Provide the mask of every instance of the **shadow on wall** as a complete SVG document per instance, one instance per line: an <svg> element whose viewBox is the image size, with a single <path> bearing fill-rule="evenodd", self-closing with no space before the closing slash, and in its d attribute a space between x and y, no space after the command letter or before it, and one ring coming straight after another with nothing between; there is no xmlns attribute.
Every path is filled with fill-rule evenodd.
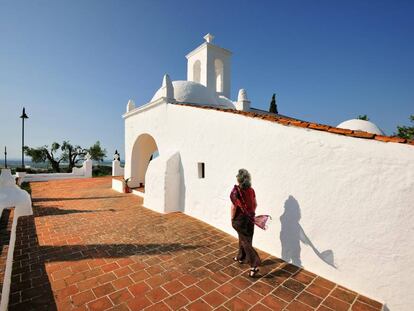
<svg viewBox="0 0 414 311"><path fill-rule="evenodd" d="M300 255L301 251L301 247L300 242L310 246L315 253L322 261L335 268L334 259L334 255L332 250L326 250L320 253L307 236L299 223L301 217L301 213L299 203L294 197L290 195L284 205L284 213L280 216L281 226L280 238L282 249L282 253L281 255L282 259L297 266L302 267L302 263Z"/></svg>
<svg viewBox="0 0 414 311"><path fill-rule="evenodd" d="M185 201L186 191L185 180L184 169L182 163L181 158L180 156L179 167L180 180L179 197L179 211L181 212L185 212Z"/></svg>

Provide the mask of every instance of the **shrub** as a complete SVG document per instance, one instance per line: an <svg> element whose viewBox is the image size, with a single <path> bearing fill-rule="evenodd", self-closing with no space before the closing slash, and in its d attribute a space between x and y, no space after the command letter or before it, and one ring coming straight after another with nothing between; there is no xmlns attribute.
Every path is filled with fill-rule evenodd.
<svg viewBox="0 0 414 311"><path fill-rule="evenodd" d="M111 175L112 173L112 168L111 166L97 165L93 167L92 173L93 177L106 176Z"/></svg>
<svg viewBox="0 0 414 311"><path fill-rule="evenodd" d="M31 194L31 188L29 183L27 182L23 182L20 187L23 190L27 191L29 194L30 196Z"/></svg>

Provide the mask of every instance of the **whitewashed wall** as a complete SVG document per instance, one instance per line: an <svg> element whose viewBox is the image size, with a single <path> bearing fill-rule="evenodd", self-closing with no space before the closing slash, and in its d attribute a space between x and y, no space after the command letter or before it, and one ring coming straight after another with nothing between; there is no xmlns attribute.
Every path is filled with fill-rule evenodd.
<svg viewBox="0 0 414 311"><path fill-rule="evenodd" d="M148 133L154 137L160 153L178 150L182 161L182 178L185 213L202 220L235 236L230 223L230 206L229 195L239 168L246 168L251 172L258 203L257 214L272 214L273 222L269 231L255 230L254 246L280 257L291 257L297 265L301 263L306 269L386 304L392 310L414 310L414 291L411 285L411 277L414 273L414 208L414 146L360 139L307 129L283 126L279 124L218 111L158 103L143 112L127 117L125 121L126 157L125 174L128 178L131 173L131 151L135 140L141 133ZM205 162L205 179L198 179L197 162Z"/></svg>

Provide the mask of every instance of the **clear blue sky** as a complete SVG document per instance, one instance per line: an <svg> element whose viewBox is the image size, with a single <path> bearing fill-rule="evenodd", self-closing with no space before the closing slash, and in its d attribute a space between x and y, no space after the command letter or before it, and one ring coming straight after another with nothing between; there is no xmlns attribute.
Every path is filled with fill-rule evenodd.
<svg viewBox="0 0 414 311"><path fill-rule="evenodd" d="M26 143L33 147L67 140L86 147L99 140L108 151L110 157L116 148L121 151L123 158L124 138L122 114L130 97L139 105L148 102L161 83L163 74L168 72L174 81L186 79L186 54L204 41L202 37L209 32L216 36L215 43L233 51L232 70L232 99L236 97L238 88L246 88L253 106L264 109L268 108L272 93L277 93L280 113L298 118L333 125L364 113L388 134L392 134L398 125L409 124L408 116L414 112L414 1L195 1L125 1L90 0L54 1L0 1L0 151L7 145L11 159L20 157L21 133L20 111L24 105L30 118L26 124Z"/></svg>

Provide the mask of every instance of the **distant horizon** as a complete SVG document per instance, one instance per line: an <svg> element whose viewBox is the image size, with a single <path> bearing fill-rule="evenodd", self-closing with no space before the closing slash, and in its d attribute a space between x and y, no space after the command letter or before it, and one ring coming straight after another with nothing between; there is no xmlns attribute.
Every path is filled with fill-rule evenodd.
<svg viewBox="0 0 414 311"><path fill-rule="evenodd" d="M36 169L37 168L44 168L51 167L51 165L49 161L41 162L34 162L29 159L25 159L25 165L26 169L28 167ZM21 167L21 159L7 159L7 168L14 168ZM112 160L97 161L93 160L94 165L95 164L101 164L105 166L112 166ZM0 168L5 168L5 163L4 158L0 158ZM69 163L67 162L61 162L59 167L63 168L69 165ZM122 159L120 162L122 166L126 163ZM84 161L80 161L77 165L77 166L81 166L83 162Z"/></svg>
<svg viewBox="0 0 414 311"><path fill-rule="evenodd" d="M187 72L185 55L202 43L204 34L210 33L215 36L214 43L233 52L231 70L231 99L236 100L238 89L245 88L253 107L268 111L272 93L276 93L278 109L281 114L303 120L334 126L364 114L388 135L393 135L399 125L410 125L409 115L414 114L414 36L413 1L352 1L342 2L272 1L252 2L211 0L207 2L182 0L178 2L114 0L64 1L16 1L2 0L0 6L0 138L0 153L7 147L10 158L19 159L21 148L21 111L24 106L29 117L25 122L25 145L37 147L67 140L87 148L99 140L111 158L116 149L123 155L125 151L124 122L122 115L130 98L139 106L148 102L161 85L163 74L168 73L172 80L186 80Z"/></svg>
<svg viewBox="0 0 414 311"><path fill-rule="evenodd" d="M11 161L14 162L21 162L21 158L7 158L7 162ZM94 160L92 161L99 162L110 162L114 161L108 158L108 160L104 159L103 161L98 161ZM33 162L30 157L26 158L26 156L24 162L30 162L35 163L37 162ZM0 157L0 163L4 163L4 156L2 157ZM49 161L47 160L44 162L38 162L40 163L44 163ZM64 164L68 163L70 162L60 162ZM121 162L123 161L122 159Z"/></svg>

